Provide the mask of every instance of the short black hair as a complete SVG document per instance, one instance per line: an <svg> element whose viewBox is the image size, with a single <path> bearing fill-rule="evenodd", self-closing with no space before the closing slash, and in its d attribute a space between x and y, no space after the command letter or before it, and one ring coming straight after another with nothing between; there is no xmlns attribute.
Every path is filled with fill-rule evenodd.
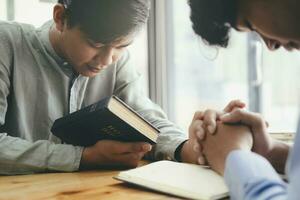
<svg viewBox="0 0 300 200"><path fill-rule="evenodd" d="M191 9L191 13L190 17L193 24L193 30L204 40L205 44L222 47L228 47L230 29L236 26L237 10L237 0L189 0L189 4Z"/></svg>
<svg viewBox="0 0 300 200"><path fill-rule="evenodd" d="M149 15L150 5L150 0L58 0L58 3L63 4L66 9L65 17L67 21L68 27L71 28L78 26L88 38L94 41L94 42L109 43L121 37L129 35L139 30L147 21Z"/></svg>

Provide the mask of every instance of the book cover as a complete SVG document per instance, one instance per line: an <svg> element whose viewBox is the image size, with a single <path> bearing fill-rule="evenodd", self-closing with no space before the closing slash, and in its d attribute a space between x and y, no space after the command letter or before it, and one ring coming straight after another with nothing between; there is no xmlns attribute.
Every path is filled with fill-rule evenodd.
<svg viewBox="0 0 300 200"><path fill-rule="evenodd" d="M207 167L205 167L198 165L184 163L180 163L169 161L159 161L138 168L125 171L119 173L115 178L118 180L133 184L147 188L156 191L181 197L190 199L205 200L209 200L220 199L228 197L229 193L228 189L222 177L212 170Z"/></svg>
<svg viewBox="0 0 300 200"><path fill-rule="evenodd" d="M111 96L103 99L96 103L61 118L55 121L51 129L52 133L66 143L81 146L90 146L96 143L97 141L106 139L111 140L115 140L127 142L136 142L140 141L147 142L154 145L159 131L146 120L127 105L115 96ZM153 132L150 134L147 132Z"/></svg>

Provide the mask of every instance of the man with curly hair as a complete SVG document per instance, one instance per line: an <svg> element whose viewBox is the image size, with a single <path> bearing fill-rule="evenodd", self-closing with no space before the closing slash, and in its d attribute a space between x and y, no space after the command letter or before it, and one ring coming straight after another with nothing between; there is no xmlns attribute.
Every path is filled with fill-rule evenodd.
<svg viewBox="0 0 300 200"><path fill-rule="evenodd" d="M258 114L239 109L234 109L233 111L224 115L221 111L208 110L200 113L193 123L203 123L211 129L204 128L201 134L197 134L205 156L212 168L221 174L224 174L226 182L230 190L231 197L238 200L243 199L299 199L300 193L300 160L299 156L300 152L300 128L298 131L293 149L289 145L275 140L271 138L267 131L267 125L263 118ZM300 16L300 1L294 0L189 0L194 31L203 39L206 44L226 48L230 40L230 31L233 29L243 32L255 32L262 38L266 45L271 50L275 50L283 47L287 50L300 50L300 26L299 22ZM252 133L253 141L253 146L248 137L235 136L237 137L228 137L228 132L226 124L236 124L236 123L245 125L249 127ZM275 170L283 173L285 170L288 175L289 184L285 183L277 174ZM213 134L206 133L205 130Z"/></svg>

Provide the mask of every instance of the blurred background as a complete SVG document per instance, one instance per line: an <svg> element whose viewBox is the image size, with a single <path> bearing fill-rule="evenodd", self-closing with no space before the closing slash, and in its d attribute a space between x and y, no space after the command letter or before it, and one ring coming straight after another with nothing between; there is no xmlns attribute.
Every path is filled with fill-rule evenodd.
<svg viewBox="0 0 300 200"><path fill-rule="evenodd" d="M195 111L209 108L222 109L231 99L240 99L247 103L247 108L253 111L262 113L270 125L270 132L295 132L299 110L299 86L300 58L299 53L280 50L276 52L269 52L263 43L259 40L255 34L244 34L233 32L230 46L227 50L216 49L205 46L199 38L193 33L189 16L189 9L186 0L153 0L152 5L151 17L148 24L130 48L131 53L137 68L143 74L145 90L151 99L163 107L171 120L178 124L186 131ZM0 0L0 19L28 23L38 27L52 18L52 10L57 0Z"/></svg>

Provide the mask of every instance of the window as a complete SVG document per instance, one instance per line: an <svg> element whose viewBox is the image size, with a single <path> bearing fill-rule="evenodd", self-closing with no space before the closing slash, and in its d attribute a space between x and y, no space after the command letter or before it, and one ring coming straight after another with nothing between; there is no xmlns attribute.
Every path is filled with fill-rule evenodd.
<svg viewBox="0 0 300 200"><path fill-rule="evenodd" d="M185 0L177 0L175 1L166 1L171 9L166 13L170 26L168 30L168 37L172 39L167 42L167 51L169 52L168 63L168 90L170 90L168 100L170 105L168 109L170 117L178 124L186 130L190 124L194 111L210 108L221 109L232 99L240 99L246 102L251 110L262 113L270 125L270 131L296 131L299 98L298 93L298 88L299 82L298 78L300 67L300 60L299 53L292 53L281 50L275 53L271 52L266 49L265 45L260 43L252 34L247 34L232 32L232 38L230 46L228 49L216 51L215 49L205 46L199 38L194 33L191 27L191 23L189 18L190 10Z"/></svg>
<svg viewBox="0 0 300 200"><path fill-rule="evenodd" d="M129 47L130 54L133 62L136 67L143 77L143 80L145 91L146 94L149 95L149 76L148 57L148 40L147 27L143 27L145 28L140 32L138 36L135 40L133 44Z"/></svg>
<svg viewBox="0 0 300 200"><path fill-rule="evenodd" d="M0 19L2 20L6 20L7 18L7 13L6 6L7 8L6 1L7 0L0 0Z"/></svg>
<svg viewBox="0 0 300 200"><path fill-rule="evenodd" d="M52 19L52 15L53 5L56 3L51 3L45 2L38 0L25 0L27 1L21 0L13 0L14 2L14 20L18 22L22 22L31 24L37 27L41 26L42 24L51 19Z"/></svg>
<svg viewBox="0 0 300 200"><path fill-rule="evenodd" d="M195 111L209 108L222 109L231 99L241 99L247 103L248 101L247 56L247 36L233 31L234 39L229 50L218 50L205 46L199 38L194 34L189 17L189 8L185 0L179 0L172 3L173 11L171 17L173 26L169 32L173 34L173 39L170 43L174 46L167 49L173 52L169 59L168 71L171 76L168 77L171 82L169 84L169 90L172 90L170 99L172 107L168 110L173 110L171 117L182 127L187 130Z"/></svg>
<svg viewBox="0 0 300 200"><path fill-rule="evenodd" d="M288 131L295 132L298 120L299 108L299 90L300 82L299 78L300 70L300 56L299 52L288 52L282 49L275 52L269 52L264 45L262 53L262 69L263 73L262 98L262 112L268 121L270 125L270 131Z"/></svg>

